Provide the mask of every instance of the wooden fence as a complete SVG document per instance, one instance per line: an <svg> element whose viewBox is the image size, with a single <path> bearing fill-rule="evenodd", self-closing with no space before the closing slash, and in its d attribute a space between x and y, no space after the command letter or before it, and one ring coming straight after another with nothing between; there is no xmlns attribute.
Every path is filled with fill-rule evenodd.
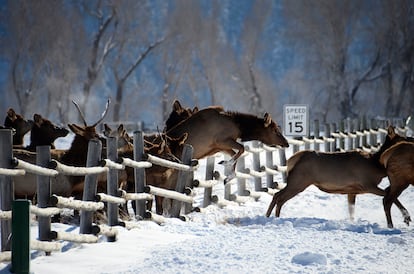
<svg viewBox="0 0 414 274"><path fill-rule="evenodd" d="M62 241L97 243L99 235L105 235L109 241L115 241L117 232L115 226L120 225L118 214L118 206L130 200L136 200L136 213L139 218L149 218L158 223L164 222L164 217L145 210L145 201L153 199L155 195L173 199L173 205L170 213L172 217L180 217L194 210L200 211L212 203L222 206L232 203L243 203L249 200L258 200L263 193L273 194L285 184L286 156L285 149L269 147L258 142L250 142L237 164L236 178L228 182L224 188L224 198L213 194L214 186L223 181L230 171L224 167L224 174L217 171L214 156L206 159L205 178L194 178L194 172L197 168L197 162L192 160L192 147L186 145L182 157L182 163L173 163L150 154L144 161L144 145L142 132L134 131L134 159L117 159L117 139L113 137L107 139L107 159L100 160L102 146L99 141L90 141L88 149L87 166L82 168L66 166L51 159L49 146L38 147L36 165L24 162L13 157L12 142L12 132L8 130L0 130L0 192L1 246L0 261L11 260L10 244L13 191L13 176L23 176L27 173L37 174L37 206L32 205L30 209L31 213L37 215L39 227L38 240L31 240L30 245L31 249L43 250L48 254L53 251L59 251L62 247ZM371 122L376 127L360 129L348 120L338 126L325 124L321 135L318 121L314 122L314 135L303 138L288 139L293 153L302 149L310 149L326 151L351 150L357 148L369 151L376 150L386 134L385 123L382 128ZM82 201L51 195L50 177L60 174L85 176L85 185ZM160 165L180 170L175 192L145 185L145 169L154 164ZM79 234L51 231L51 216L61 212L63 208L81 210ZM118 191L118 171L126 166L134 168L136 194ZM105 207L103 202L107 203L108 224L98 226L92 223L92 212ZM96 193L97 175L107 171L107 193ZM195 187L204 189L203 203L197 208L193 207L194 201L190 191ZM274 182L274 175L280 176L282 172L282 182ZM397 128L403 135L406 129ZM247 182L253 182L253 187L248 187ZM232 191L233 185L237 185L237 191ZM251 157L251 161L246 161L247 156Z"/></svg>

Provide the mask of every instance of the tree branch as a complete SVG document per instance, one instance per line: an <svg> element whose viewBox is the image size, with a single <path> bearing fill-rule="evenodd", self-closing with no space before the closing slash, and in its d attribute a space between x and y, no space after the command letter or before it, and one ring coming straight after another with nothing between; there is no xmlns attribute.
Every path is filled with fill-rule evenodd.
<svg viewBox="0 0 414 274"><path fill-rule="evenodd" d="M120 78L121 83L122 82L126 81L126 80L140 63L142 62L149 53L164 41L164 38L162 38L151 45L140 55L130 67L127 71L124 76Z"/></svg>

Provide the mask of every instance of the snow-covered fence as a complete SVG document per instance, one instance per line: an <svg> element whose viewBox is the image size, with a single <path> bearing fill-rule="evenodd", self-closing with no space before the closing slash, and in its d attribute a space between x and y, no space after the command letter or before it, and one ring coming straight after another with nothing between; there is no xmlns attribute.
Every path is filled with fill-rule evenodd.
<svg viewBox="0 0 414 274"><path fill-rule="evenodd" d="M116 230L105 226L97 226L92 224L92 217L91 212L104 208L103 202L95 202L97 174L104 172L110 172L111 169L119 168L119 165L109 160L100 161L101 149L101 145L100 141L90 141L88 149L87 168L78 168L63 165L50 159L50 146L41 146L37 147L36 158L36 165L13 158L12 144L11 140L12 134L10 130L0 130L0 144L2 144L0 152L1 157L0 168L1 201L0 216L2 227L1 232L2 242L2 253L0 257L5 260L9 259L10 250L11 220L12 215L11 210L11 204L14 197L11 176L21 176L26 173L32 173L37 175L37 197L38 205L30 207L31 213L37 215L39 226L39 241L32 241L31 248L49 252L60 249L61 245L56 242L48 242L52 240L62 240L78 242L98 242L98 234L106 235L108 240L116 238ZM79 201L57 196L50 197L51 192L50 177L58 174L62 173L70 175L85 176L85 183L83 201ZM51 231L51 216L55 215L60 213L63 207L81 210L81 221L80 234ZM112 184L117 185L117 179L111 180L111 175L108 175L108 185ZM51 162L58 171L54 169L50 169ZM114 203L118 203L119 200L110 200ZM117 214L114 219L116 219L116 226L118 223ZM97 166L102 162L106 166ZM108 194L106 199L110 199ZM53 207L48 207L51 203Z"/></svg>
<svg viewBox="0 0 414 274"><path fill-rule="evenodd" d="M402 119L381 119L383 120L375 119L368 120L364 117L359 119L344 119L337 123L325 123L324 125L320 125L319 121L315 120L313 124L313 135L297 138L290 139L289 142L293 148L293 154L301 149L309 149L311 148L318 151L320 150L328 152L333 151L347 151L355 149L363 149L367 151L375 151L382 142L387 132L386 129L389 124L394 125L400 134L405 135L406 130Z"/></svg>

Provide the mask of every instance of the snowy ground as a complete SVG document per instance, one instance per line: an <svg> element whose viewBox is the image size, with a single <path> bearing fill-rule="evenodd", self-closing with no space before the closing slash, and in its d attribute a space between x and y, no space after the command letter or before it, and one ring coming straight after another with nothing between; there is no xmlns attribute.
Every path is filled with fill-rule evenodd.
<svg viewBox="0 0 414 274"><path fill-rule="evenodd" d="M32 252L31 269L33 273L221 273L413 273L413 262L414 230L403 223L399 212L394 206L392 211L395 229L387 229L383 210L381 197L368 194L357 197L355 222L351 222L348 217L346 196L328 194L320 191L314 187L310 187L286 203L282 210L281 218L264 216L271 199L270 195L263 193L259 201L250 201L242 205L232 205L222 208L212 205L204 209L202 213L192 213L188 215L188 221L184 222L177 219L168 219L164 225L158 225L149 221L138 222L138 227L130 230L117 226L119 232L117 242L107 242L103 236L98 244L73 244L65 242L62 252L54 252L50 257L41 252ZM400 200L410 212L414 212L414 188L410 187L400 196ZM78 232L77 227L54 223L52 230ZM0 274L9 273L9 265L0 263ZM223 198L223 187L220 183L213 192ZM197 203L202 203L203 190L198 188ZM37 236L37 226L35 221L32 225L32 238ZM204 177L203 160L196 176ZM388 182L385 178L381 184L384 188Z"/></svg>

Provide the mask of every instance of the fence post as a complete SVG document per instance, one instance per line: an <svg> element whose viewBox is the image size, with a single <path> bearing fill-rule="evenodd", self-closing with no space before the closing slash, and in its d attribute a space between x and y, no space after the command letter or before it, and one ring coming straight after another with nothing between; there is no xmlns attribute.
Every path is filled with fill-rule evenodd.
<svg viewBox="0 0 414 274"><path fill-rule="evenodd" d="M37 202L39 208L47 208L48 204L51 194L51 189L50 176L36 175L37 181ZM38 224L39 241L50 241L51 225L51 216L38 216ZM50 152L50 146L36 146L36 165L43 167L47 167L51 159ZM47 252L46 255L50 255L50 252Z"/></svg>
<svg viewBox="0 0 414 274"><path fill-rule="evenodd" d="M331 144L328 140L328 138L329 138L333 137L331 135L331 128L329 123L325 123L325 128L324 135L325 139L324 144L324 151L326 152L330 152L331 150Z"/></svg>
<svg viewBox="0 0 414 274"><path fill-rule="evenodd" d="M144 140L142 131L136 131L133 133L134 147L134 161L142 161L144 154ZM146 185L145 168L134 168L135 186L135 193L144 193L144 189ZM146 200L136 200L135 203L135 214L137 219L143 219L146 211Z"/></svg>
<svg viewBox="0 0 414 274"><path fill-rule="evenodd" d="M341 150L345 150L345 137L340 137L339 140L339 147ZM345 133L345 120L342 119L340 122L339 127L339 132L341 133Z"/></svg>
<svg viewBox="0 0 414 274"><path fill-rule="evenodd" d="M225 182L224 189L224 199L230 201L231 199L231 190L232 182L230 181L226 183ZM233 167L230 165L225 164L224 167L224 177L227 178L233 171ZM225 159L226 161L231 157L226 154L224 154Z"/></svg>
<svg viewBox="0 0 414 274"><path fill-rule="evenodd" d="M261 171L260 162L260 153L253 152L253 170L259 172ZM254 177L254 181L255 191L261 191L263 187L262 186L262 181L261 177ZM253 143L252 145L254 149L252 150L255 151L260 148L260 143L257 141L253 141Z"/></svg>
<svg viewBox="0 0 414 274"><path fill-rule="evenodd" d="M212 180L214 177L214 172L215 158L213 155L212 157L208 157L206 161L206 168L205 179L208 180ZM209 187L204 189L204 196L203 203L203 207L206 207L211 204L212 192L212 187Z"/></svg>
<svg viewBox="0 0 414 274"><path fill-rule="evenodd" d="M190 185L191 179L191 175L192 171L188 171L180 170L179 171L176 188L175 190L180 193L184 193L185 187ZM193 152L193 148L191 145L185 144L183 149L182 156L182 163L186 165L191 165ZM172 205L171 212L171 216L174 217L179 217L182 205L182 202L177 200L173 200Z"/></svg>
<svg viewBox="0 0 414 274"><path fill-rule="evenodd" d="M240 196L247 196L246 193L246 179L242 178L237 178L237 194ZM237 161L236 169L240 172L245 172L245 157L240 157Z"/></svg>
<svg viewBox="0 0 414 274"><path fill-rule="evenodd" d="M112 196L118 196L118 170L114 169L109 169L107 173L107 193ZM118 140L117 137L107 137L107 158L112 161L116 162L118 157L117 152L117 144ZM118 225L118 204L108 202L107 206L108 224L110 226L114 226ZM108 242L113 242L116 240L116 236L107 237Z"/></svg>
<svg viewBox="0 0 414 274"><path fill-rule="evenodd" d="M292 147L292 153L294 154L299 151L299 145L293 144ZM295 140L303 140L303 138L301 137L294 137Z"/></svg>
<svg viewBox="0 0 414 274"><path fill-rule="evenodd" d="M314 149L315 151L319 151L320 150L320 146L318 142L317 141L320 137L320 129L319 120L314 120Z"/></svg>
<svg viewBox="0 0 414 274"><path fill-rule="evenodd" d="M98 166L101 157L102 143L98 140L90 140L88 144L87 163L86 167L91 167ZM97 188L97 180L98 174L89 174L85 176L83 195L83 201L94 201L95 199ZM92 224L93 218L93 212L84 210L82 209L80 219L80 234L93 234Z"/></svg>
<svg viewBox="0 0 414 274"><path fill-rule="evenodd" d="M282 166L286 166L287 161L286 160L285 148L280 148L279 150L278 148L279 156L279 165ZM286 172L281 172L283 181L284 184L288 183L287 182L287 177Z"/></svg>
<svg viewBox="0 0 414 274"><path fill-rule="evenodd" d="M11 273L30 273L30 202L27 200L19 200L21 199L13 201L12 220L12 229L13 233L12 238L12 260Z"/></svg>
<svg viewBox="0 0 414 274"><path fill-rule="evenodd" d="M11 161L13 157L12 144L12 131L8 129L0 129L0 168L12 168ZM8 211L12 209L12 203L14 196L14 192L12 180L10 176L0 175L0 199L1 205L0 209L4 211ZM11 220L1 219L1 251L7 251L11 250L11 244L10 240L11 230Z"/></svg>
<svg viewBox="0 0 414 274"><path fill-rule="evenodd" d="M266 162L266 167L271 168L275 167L274 166L273 161L273 151L271 150L266 150L265 154ZM275 188L273 179L274 177L272 174L268 173L266 175L266 184L267 188ZM263 191L263 188L260 190Z"/></svg>
<svg viewBox="0 0 414 274"><path fill-rule="evenodd" d="M352 148L350 149L355 149L360 147L361 145L360 139L362 140L358 134L358 130L359 132L361 128L361 124L359 119L358 118L354 118L356 119L353 119L353 126L352 133L356 134L354 135L356 136L354 140L354 144Z"/></svg>
<svg viewBox="0 0 414 274"><path fill-rule="evenodd" d="M346 123L347 130L346 131L348 136L347 139L348 141L347 145L346 150L349 151L353 149L353 138L352 138L350 133L352 133L353 129L352 119L348 118L346 120L347 125Z"/></svg>
<svg viewBox="0 0 414 274"><path fill-rule="evenodd" d="M370 137L370 146L376 146L378 141L377 140L377 134L372 134L371 132ZM371 119L370 124L370 128L376 130L378 130L377 124L375 119Z"/></svg>
<svg viewBox="0 0 414 274"><path fill-rule="evenodd" d="M331 136L335 139L334 142L331 143L331 152L333 152L337 151L337 142L339 139L337 137L333 136ZM337 129L337 125L336 123L332 123L331 132L334 133L339 133L339 130Z"/></svg>

